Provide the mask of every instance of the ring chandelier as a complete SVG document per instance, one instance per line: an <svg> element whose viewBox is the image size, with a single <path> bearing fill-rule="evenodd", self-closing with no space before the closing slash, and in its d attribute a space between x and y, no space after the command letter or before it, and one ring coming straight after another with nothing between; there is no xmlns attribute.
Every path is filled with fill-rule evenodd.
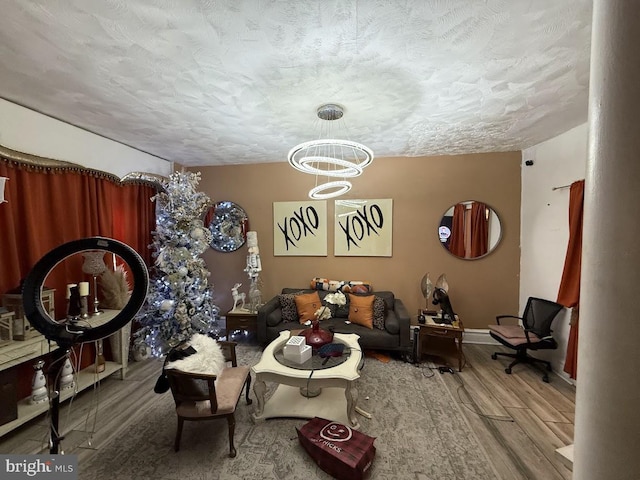
<svg viewBox="0 0 640 480"><path fill-rule="evenodd" d="M364 168L372 163L374 156L373 151L361 143L329 137L301 143L292 148L288 154L288 162L295 169L304 173L316 175L316 186L310 190L309 197L313 199L326 199L341 195L351 190L351 183L343 179L356 177L362 174ZM335 120L340 120L344 113L343 107L335 104L327 104L319 107L316 115L328 125ZM320 175L328 177L326 183L318 184L317 180ZM343 180L329 180L337 177Z"/></svg>

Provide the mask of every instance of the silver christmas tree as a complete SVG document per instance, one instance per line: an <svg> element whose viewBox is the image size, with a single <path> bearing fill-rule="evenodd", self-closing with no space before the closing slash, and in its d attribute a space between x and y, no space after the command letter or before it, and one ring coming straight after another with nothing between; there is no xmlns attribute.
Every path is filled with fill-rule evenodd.
<svg viewBox="0 0 640 480"><path fill-rule="evenodd" d="M209 246L211 239L211 232L204 227L203 216L211 203L207 195L196 190L200 179L200 173L176 172L171 175L164 192L159 193L152 198L156 203L156 228L153 235L155 266L152 270L147 300L135 319L140 327L135 334L135 342L138 346L146 344L151 348L151 355L160 356L167 353L170 348L188 339L195 333L202 333L217 337L219 333L219 308L212 303L212 292L207 279L210 274L204 260L200 257Z"/></svg>

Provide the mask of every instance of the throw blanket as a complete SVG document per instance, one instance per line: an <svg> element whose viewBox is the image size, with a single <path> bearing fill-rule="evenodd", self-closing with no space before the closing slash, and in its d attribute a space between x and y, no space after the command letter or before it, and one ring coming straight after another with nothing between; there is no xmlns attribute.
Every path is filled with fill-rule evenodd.
<svg viewBox="0 0 640 480"><path fill-rule="evenodd" d="M333 292L340 291L344 293L352 293L365 294L370 293L374 290L369 282L345 280L340 281L336 280L329 280L325 278L316 277L311 282L311 289L318 290L331 291Z"/></svg>
<svg viewBox="0 0 640 480"><path fill-rule="evenodd" d="M191 373L214 374L218 376L226 364L223 353L216 340L206 335L195 333L188 342L191 347L197 352L182 359L166 363L165 369L175 369Z"/></svg>

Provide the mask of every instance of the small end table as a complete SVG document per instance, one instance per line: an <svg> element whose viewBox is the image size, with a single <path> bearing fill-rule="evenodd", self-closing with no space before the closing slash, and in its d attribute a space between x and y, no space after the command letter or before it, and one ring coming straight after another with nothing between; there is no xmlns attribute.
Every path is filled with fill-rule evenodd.
<svg viewBox="0 0 640 480"><path fill-rule="evenodd" d="M252 333L257 334L257 312L238 312L230 311L226 313L226 329L225 334L228 340L230 333L236 330L243 330Z"/></svg>
<svg viewBox="0 0 640 480"><path fill-rule="evenodd" d="M412 323L412 328L419 327L419 340L418 340L420 347L429 337L452 338L457 348L458 362L458 370L461 371L463 362L464 355L462 349L462 344L464 329L462 321L457 317L457 325L449 325L437 323L437 317L435 320L430 316L426 316L426 320L424 324L419 323L416 319ZM423 355L420 348L417 351L419 356Z"/></svg>

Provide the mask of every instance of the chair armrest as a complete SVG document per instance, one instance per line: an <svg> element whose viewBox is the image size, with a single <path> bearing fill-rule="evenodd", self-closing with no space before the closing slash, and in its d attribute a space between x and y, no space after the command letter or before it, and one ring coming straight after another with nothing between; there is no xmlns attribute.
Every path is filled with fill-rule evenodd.
<svg viewBox="0 0 640 480"><path fill-rule="evenodd" d="M261 307L258 309L257 320L257 337L258 343L262 344L267 342L267 317L280 306L279 297L276 295Z"/></svg>
<svg viewBox="0 0 640 480"><path fill-rule="evenodd" d="M496 316L496 321L498 325L502 324L500 322L501 319L509 318L514 319L523 320L522 317L515 316L511 315L500 315Z"/></svg>
<svg viewBox="0 0 640 480"><path fill-rule="evenodd" d="M208 388L208 399L210 402L210 410L212 414L216 413L218 408L217 395L215 387L215 382L218 376L214 374L197 373L187 372L175 369L167 369L165 371L171 384L177 385L180 381L182 379L203 380L207 382ZM177 406L183 400L199 401L203 398L194 398L189 395L183 395L175 392L171 389Z"/></svg>
<svg viewBox="0 0 640 480"><path fill-rule="evenodd" d="M529 332L533 332L533 329L527 328L523 328L527 342L529 345L531 342L529 336ZM539 337L541 341L543 341L554 340L554 339L553 335L549 335L544 337Z"/></svg>
<svg viewBox="0 0 640 480"><path fill-rule="evenodd" d="M218 340L217 342L223 351L226 361L230 361L233 367L237 367L237 361L236 348L237 342L229 341L222 341Z"/></svg>
<svg viewBox="0 0 640 480"><path fill-rule="evenodd" d="M169 368L164 371L169 375L172 375L182 377L188 377L194 379L203 380L207 380L211 379L215 380L218 376L216 374L196 373L192 372L188 372L181 370Z"/></svg>
<svg viewBox="0 0 640 480"><path fill-rule="evenodd" d="M396 298L394 302L394 310L399 323L400 347L403 348L410 349L411 344L411 340L410 329L411 318L404 304L401 300Z"/></svg>

